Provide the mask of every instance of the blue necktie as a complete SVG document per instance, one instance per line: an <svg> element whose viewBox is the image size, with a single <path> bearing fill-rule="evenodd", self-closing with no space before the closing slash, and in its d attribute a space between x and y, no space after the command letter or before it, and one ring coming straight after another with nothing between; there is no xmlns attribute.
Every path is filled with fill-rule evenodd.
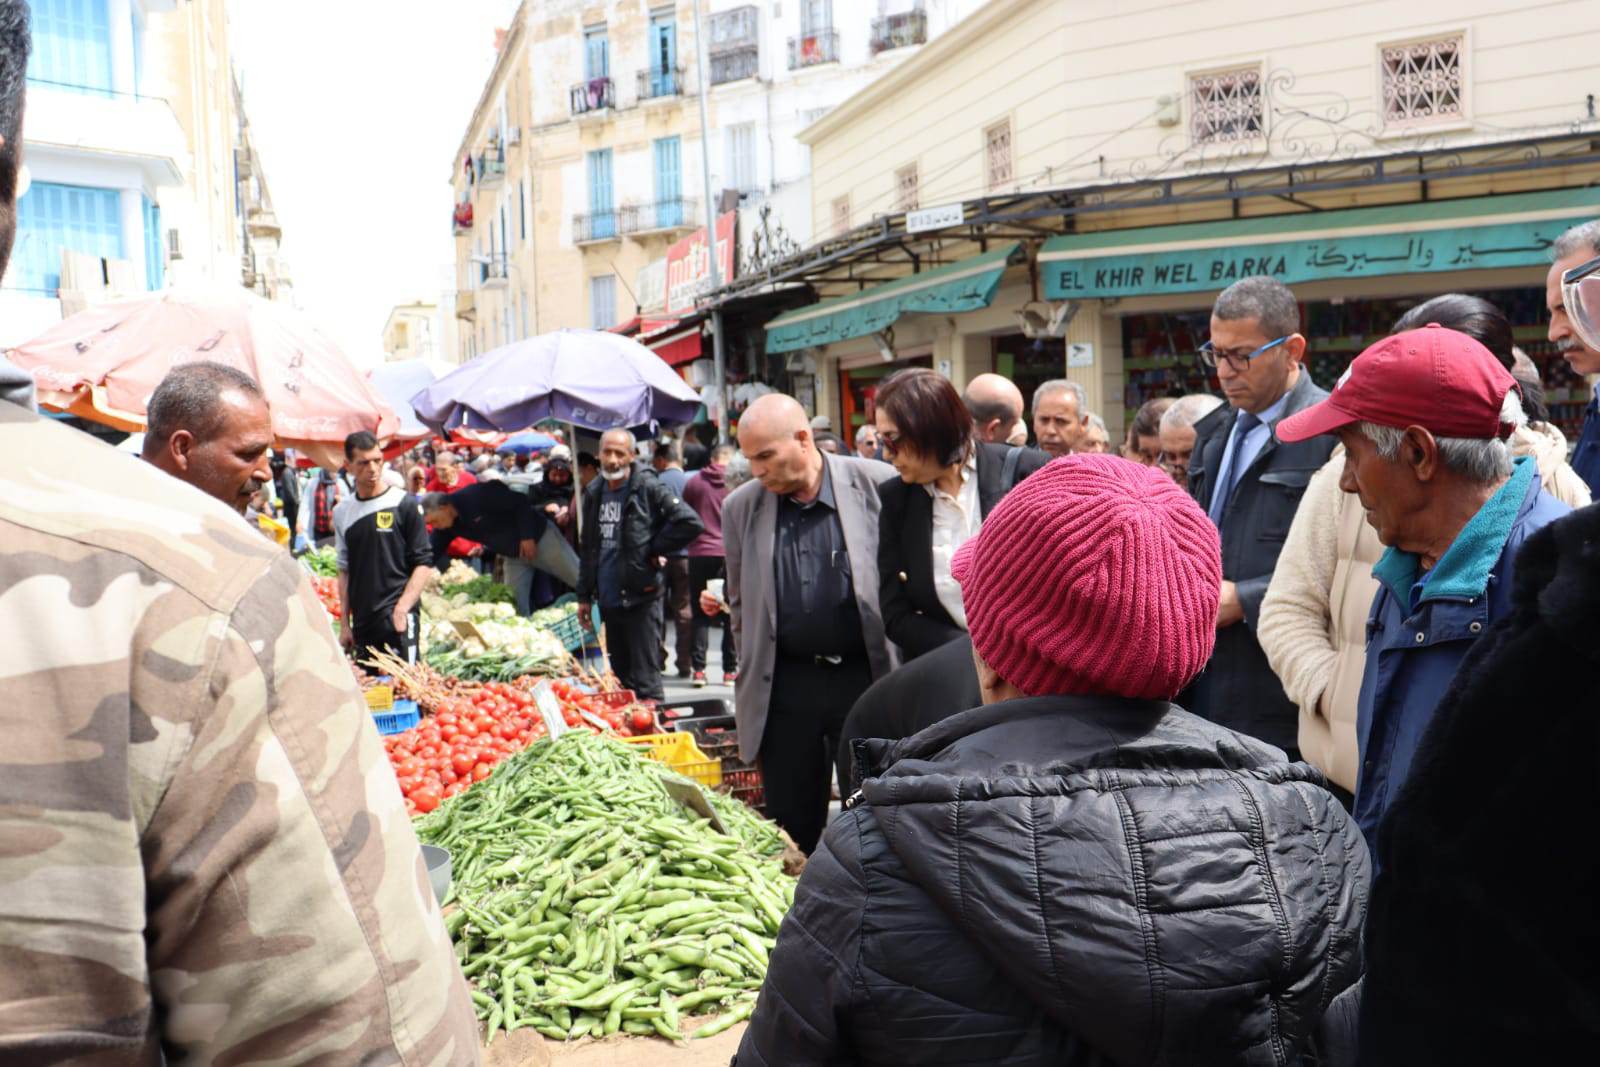
<svg viewBox="0 0 1600 1067"><path fill-rule="evenodd" d="M1220 472L1214 488L1209 514L1215 524L1220 527L1231 494L1246 465L1242 461L1246 437L1263 422L1255 415L1248 412L1240 412L1236 420L1232 438L1232 450L1226 465Z"/></svg>

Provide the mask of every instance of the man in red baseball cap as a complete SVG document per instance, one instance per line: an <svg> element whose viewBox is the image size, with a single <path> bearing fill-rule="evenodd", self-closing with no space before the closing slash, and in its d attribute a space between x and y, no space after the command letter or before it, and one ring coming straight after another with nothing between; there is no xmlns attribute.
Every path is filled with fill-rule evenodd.
<svg viewBox="0 0 1600 1067"><path fill-rule="evenodd" d="M1360 353L1327 399L1280 422L1275 431L1287 443L1335 433L1347 451L1341 489L1359 496L1368 520L1388 549L1372 571L1379 580L1358 707L1357 734L1360 757L1354 812L1370 843L1385 810L1400 791L1432 715L1462 660L1489 624L1509 612L1516 552L1531 533L1571 510L1542 491L1535 463L1529 458L1513 459L1504 441L1524 418L1516 381L1481 343L1462 333L1433 325L1387 337Z"/></svg>

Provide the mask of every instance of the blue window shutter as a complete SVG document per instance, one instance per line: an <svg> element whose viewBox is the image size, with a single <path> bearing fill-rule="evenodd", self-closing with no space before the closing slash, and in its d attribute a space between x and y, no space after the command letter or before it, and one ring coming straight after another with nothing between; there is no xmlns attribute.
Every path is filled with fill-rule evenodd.
<svg viewBox="0 0 1600 1067"><path fill-rule="evenodd" d="M592 235L598 237L609 237L615 235L615 219L612 195L612 156L610 148L590 152L589 157L590 211L594 217L591 226Z"/></svg>
<svg viewBox="0 0 1600 1067"><path fill-rule="evenodd" d="M585 80L609 77L608 35L604 29L585 33Z"/></svg>
<svg viewBox="0 0 1600 1067"><path fill-rule="evenodd" d="M43 82L52 83L52 87L107 94L112 90L110 27L106 0L31 0L33 50L29 62L28 77Z"/></svg>
<svg viewBox="0 0 1600 1067"><path fill-rule="evenodd" d="M14 287L53 296L59 291L63 250L109 259L125 258L118 190L35 182L18 202L16 252L7 282Z"/></svg>
<svg viewBox="0 0 1600 1067"><path fill-rule="evenodd" d="M683 218L681 172L681 141L678 136L655 140L654 145L656 212L656 225L663 228L681 225Z"/></svg>
<svg viewBox="0 0 1600 1067"><path fill-rule="evenodd" d="M156 291L164 287L164 250L160 207L148 197L143 197L143 213L145 233L144 250L148 290Z"/></svg>

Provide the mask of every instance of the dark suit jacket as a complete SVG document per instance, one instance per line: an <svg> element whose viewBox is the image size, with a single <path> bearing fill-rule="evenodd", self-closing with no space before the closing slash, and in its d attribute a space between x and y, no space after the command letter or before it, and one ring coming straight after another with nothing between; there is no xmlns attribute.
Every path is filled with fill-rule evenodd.
<svg viewBox="0 0 1600 1067"><path fill-rule="evenodd" d="M924 487L897 478L881 483L877 489L882 502L878 546L878 570L880 582L880 607L888 636L911 659L965 634L938 600L935 588L932 555L932 498ZM1010 446L979 442L976 457L980 511L985 517L1012 486L1003 482L1003 466ZM1044 466L1051 457L1036 449L1022 448L1019 455L1012 485Z"/></svg>
<svg viewBox="0 0 1600 1067"><path fill-rule="evenodd" d="M1310 477L1326 463L1338 440L1328 435L1293 444L1281 443L1274 433L1236 483L1221 522L1223 576L1236 584L1245 620L1218 632L1215 650L1206 669L1178 703L1217 723L1291 751L1297 744L1298 714L1258 644L1256 632L1261 604L1296 511ZM1238 414L1234 408L1225 404L1196 424L1196 441L1188 474L1190 491L1203 509L1209 509L1224 452ZM1283 417L1309 407L1327 396L1302 368Z"/></svg>

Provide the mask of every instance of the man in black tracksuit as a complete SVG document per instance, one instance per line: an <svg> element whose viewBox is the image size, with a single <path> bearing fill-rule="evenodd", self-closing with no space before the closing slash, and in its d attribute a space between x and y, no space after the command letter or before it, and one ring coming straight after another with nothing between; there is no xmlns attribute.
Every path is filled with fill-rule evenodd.
<svg viewBox="0 0 1600 1067"><path fill-rule="evenodd" d="M688 545L704 528L696 513L652 474L634 468L635 440L627 430L612 430L603 435L600 453L601 475L584 490L578 594L580 619L589 625L591 605L598 601L612 667L622 684L644 699L664 699L659 656L660 638L654 603L663 592L665 556Z"/></svg>

